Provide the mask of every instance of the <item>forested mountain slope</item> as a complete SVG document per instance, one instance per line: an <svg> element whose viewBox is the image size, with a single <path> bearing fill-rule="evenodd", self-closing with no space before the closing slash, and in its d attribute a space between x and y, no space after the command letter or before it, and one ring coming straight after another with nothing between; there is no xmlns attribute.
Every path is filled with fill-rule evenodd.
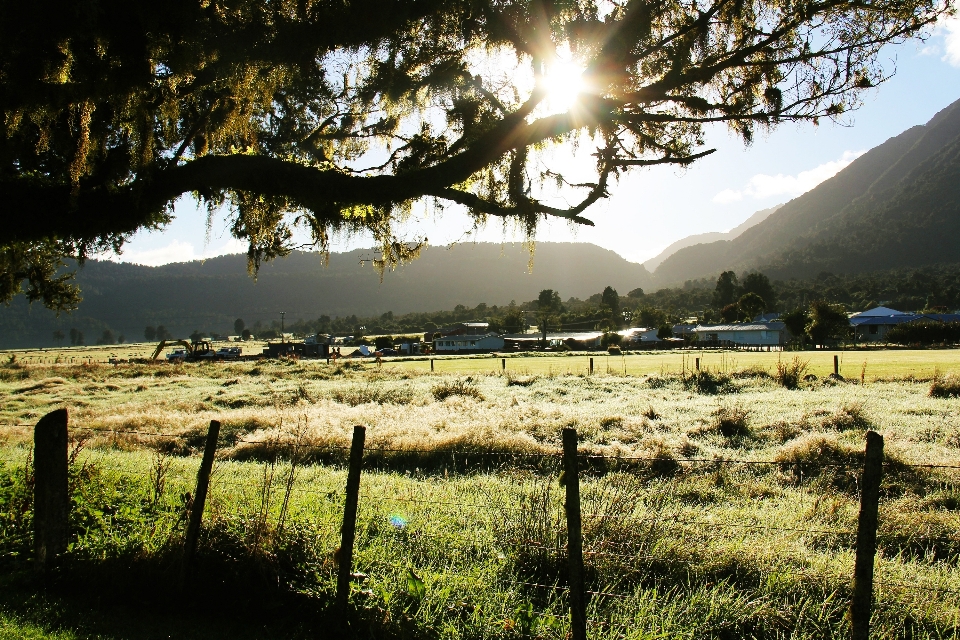
<svg viewBox="0 0 960 640"><path fill-rule="evenodd" d="M460 303L472 308L482 302L499 305L535 299L542 288L557 289L563 297L587 298L610 284L622 293L651 284L649 274L642 265L626 261L616 253L589 243L537 243L530 272L530 254L522 245L483 243L426 248L419 259L381 277L367 261L375 255L367 249L332 255L326 268L317 254L299 252L263 265L256 282L247 273L245 255L230 255L201 261L152 267L91 260L77 274L84 298L78 311L58 317L38 304L31 307L19 299L9 307L0 307L0 347L50 345L52 332L77 327L91 344L107 328L130 339L140 339L145 325L162 324L176 335L187 335L194 330L231 333L234 319L241 317L251 327L256 320L273 321L285 310L287 322L326 316L371 315L452 309Z"/></svg>
<svg viewBox="0 0 960 640"><path fill-rule="evenodd" d="M912 266L960 260L959 242L948 242L945 234L956 226L960 211L957 204L960 188L956 173L956 146L960 139L960 100L939 113L925 125L913 127L869 151L832 178L785 205L762 222L749 229L733 240L698 245L678 251L663 262L653 275L660 286L713 275L726 269L742 270L758 268L777 278L808 277L822 270L868 271L874 269Z"/></svg>

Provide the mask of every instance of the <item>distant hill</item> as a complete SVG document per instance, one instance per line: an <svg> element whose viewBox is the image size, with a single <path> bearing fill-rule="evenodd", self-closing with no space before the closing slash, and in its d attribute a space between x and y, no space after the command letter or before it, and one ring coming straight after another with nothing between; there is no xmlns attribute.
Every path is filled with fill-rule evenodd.
<svg viewBox="0 0 960 640"><path fill-rule="evenodd" d="M558 289L563 298L586 298L611 285L624 295L637 287L650 287L650 275L642 265L630 262L613 252L589 243L537 243L531 271L527 271L531 254L519 244L480 243L426 248L419 259L381 277L369 264L359 264L373 254L368 249L332 255L325 268L317 254L300 252L263 265L256 282L247 273L245 255L228 255L207 260L154 267L91 260L77 273L84 299L78 311L58 317L39 305L28 306L21 298L8 307L0 307L0 347L50 346L54 329L67 333L72 326L83 332L89 345L107 328L132 340L142 339L144 326L163 324L176 335L187 336L194 330L231 333L234 319L243 318L249 327L258 319L270 324L284 310L288 321L326 316L372 315L453 309L458 303L472 308L482 302L499 305L535 299L542 288Z"/></svg>
<svg viewBox="0 0 960 640"><path fill-rule="evenodd" d="M741 224L727 232L709 232L688 236L673 243L655 257L644 262L643 266L649 271L654 271L666 259L681 249L694 245L734 239L750 228L763 221L783 205L775 206L757 211Z"/></svg>
<svg viewBox="0 0 960 640"><path fill-rule="evenodd" d="M872 270L960 262L960 244L957 240L960 209L960 100L940 112L925 125L913 127L864 154L832 178L779 208L775 213L731 240L704 243L678 250L659 265L653 275L659 287L705 277L712 277L726 269L741 271L756 268L775 278L806 278L825 271L858 273Z"/></svg>

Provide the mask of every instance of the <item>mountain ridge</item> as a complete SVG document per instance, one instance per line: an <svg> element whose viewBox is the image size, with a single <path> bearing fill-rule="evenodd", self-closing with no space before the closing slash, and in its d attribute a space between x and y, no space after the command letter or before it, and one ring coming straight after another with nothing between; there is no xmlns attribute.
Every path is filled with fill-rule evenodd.
<svg viewBox="0 0 960 640"><path fill-rule="evenodd" d="M884 208L892 216L891 202L902 202L913 181L920 180L923 173L935 170L930 162L951 164L950 156L941 153L960 138L960 100L939 111L927 124L914 126L871 149L834 176L802 195L788 202L767 218L731 240L697 245L677 251L658 266L653 275L658 286L675 285L687 280L715 276L723 270L767 270L772 266L778 277L807 277L817 265L804 252L808 247L847 246L839 236L851 233L870 219L864 207ZM920 251L907 263L885 263L879 254L863 262L883 268L898 266L920 266L934 259ZM915 234L938 234L937 230L929 227L918 228L908 220L901 220L902 230ZM927 185L949 200L960 185L948 182L936 187ZM960 213L952 209L940 212L938 220L948 223ZM945 260L954 260L953 253L940 251L936 254ZM909 213L901 208L901 215L923 215L913 207ZM914 247L921 246L923 238L913 238L908 241ZM950 169L939 180L952 180ZM858 229L857 234L872 237L866 229ZM864 246L852 247L862 258ZM844 268L861 268L847 261ZM887 218L888 231L898 232L888 227L893 222Z"/></svg>
<svg viewBox="0 0 960 640"><path fill-rule="evenodd" d="M424 248L420 258L382 276L369 263L373 250L363 249L331 255L328 266L322 268L320 254L301 252L263 264L255 281L247 274L246 255L237 254L156 267L91 260L76 275L84 300L76 312L58 317L36 304L31 307L21 299L0 310L0 347L49 345L53 331L78 327L91 342L107 328L131 338L142 335L144 326L162 324L176 335L187 335L195 330L231 333L234 319L240 317L250 326L257 320L276 320L284 310L288 321L328 316L372 315L453 309L459 303L471 308L480 303L501 305L535 299L541 289L557 289L564 299L589 297L610 284L624 295L632 289L651 286L650 275L641 264L630 262L612 251L588 243L536 243L530 271L531 254L520 244L476 243Z"/></svg>
<svg viewBox="0 0 960 640"><path fill-rule="evenodd" d="M671 244L656 256L641 264L649 271L653 271L667 258L679 250L690 246L723 240L730 240L737 237L751 227L761 222L783 205L779 204L755 212L743 222L727 232L708 232L687 236Z"/></svg>

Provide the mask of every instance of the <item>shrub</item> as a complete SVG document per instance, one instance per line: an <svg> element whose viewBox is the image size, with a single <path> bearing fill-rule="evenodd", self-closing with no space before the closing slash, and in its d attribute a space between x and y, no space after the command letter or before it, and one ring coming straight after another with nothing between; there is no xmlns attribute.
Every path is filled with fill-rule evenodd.
<svg viewBox="0 0 960 640"><path fill-rule="evenodd" d="M955 397L960 397L960 377L953 374L942 376L939 372L935 374L928 393L930 397L942 398Z"/></svg>
<svg viewBox="0 0 960 640"><path fill-rule="evenodd" d="M472 383L472 379L458 379L452 382L441 382L432 389L432 394L437 401L443 401L449 397L454 396L458 396L471 398L482 401L484 398L481 392Z"/></svg>
<svg viewBox="0 0 960 640"><path fill-rule="evenodd" d="M960 322L941 322L930 320L920 320L922 321L904 323L896 326L886 336L889 342L905 345L918 344L922 345L939 344L952 344L960 342Z"/></svg>
<svg viewBox="0 0 960 640"><path fill-rule="evenodd" d="M731 379L728 375L718 372L714 372L704 369L683 377L682 380L683 387L688 390L694 390L702 394L715 394L727 392L732 390Z"/></svg>
<svg viewBox="0 0 960 640"><path fill-rule="evenodd" d="M778 360L777 365L777 370L774 375L774 379L776 383L788 389L798 389L801 380L804 378L804 373L809 365L809 361L803 360L795 356L790 363L784 363Z"/></svg>

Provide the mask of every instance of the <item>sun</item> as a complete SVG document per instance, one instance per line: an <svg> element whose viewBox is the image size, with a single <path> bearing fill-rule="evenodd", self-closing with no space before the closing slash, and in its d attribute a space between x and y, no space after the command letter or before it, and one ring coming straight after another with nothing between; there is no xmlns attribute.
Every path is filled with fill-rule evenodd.
<svg viewBox="0 0 960 640"><path fill-rule="evenodd" d="M547 93L545 105L551 113L562 113L570 110L576 103L579 95L585 90L586 84L583 79L584 67L575 61L558 58L547 69L542 81Z"/></svg>

